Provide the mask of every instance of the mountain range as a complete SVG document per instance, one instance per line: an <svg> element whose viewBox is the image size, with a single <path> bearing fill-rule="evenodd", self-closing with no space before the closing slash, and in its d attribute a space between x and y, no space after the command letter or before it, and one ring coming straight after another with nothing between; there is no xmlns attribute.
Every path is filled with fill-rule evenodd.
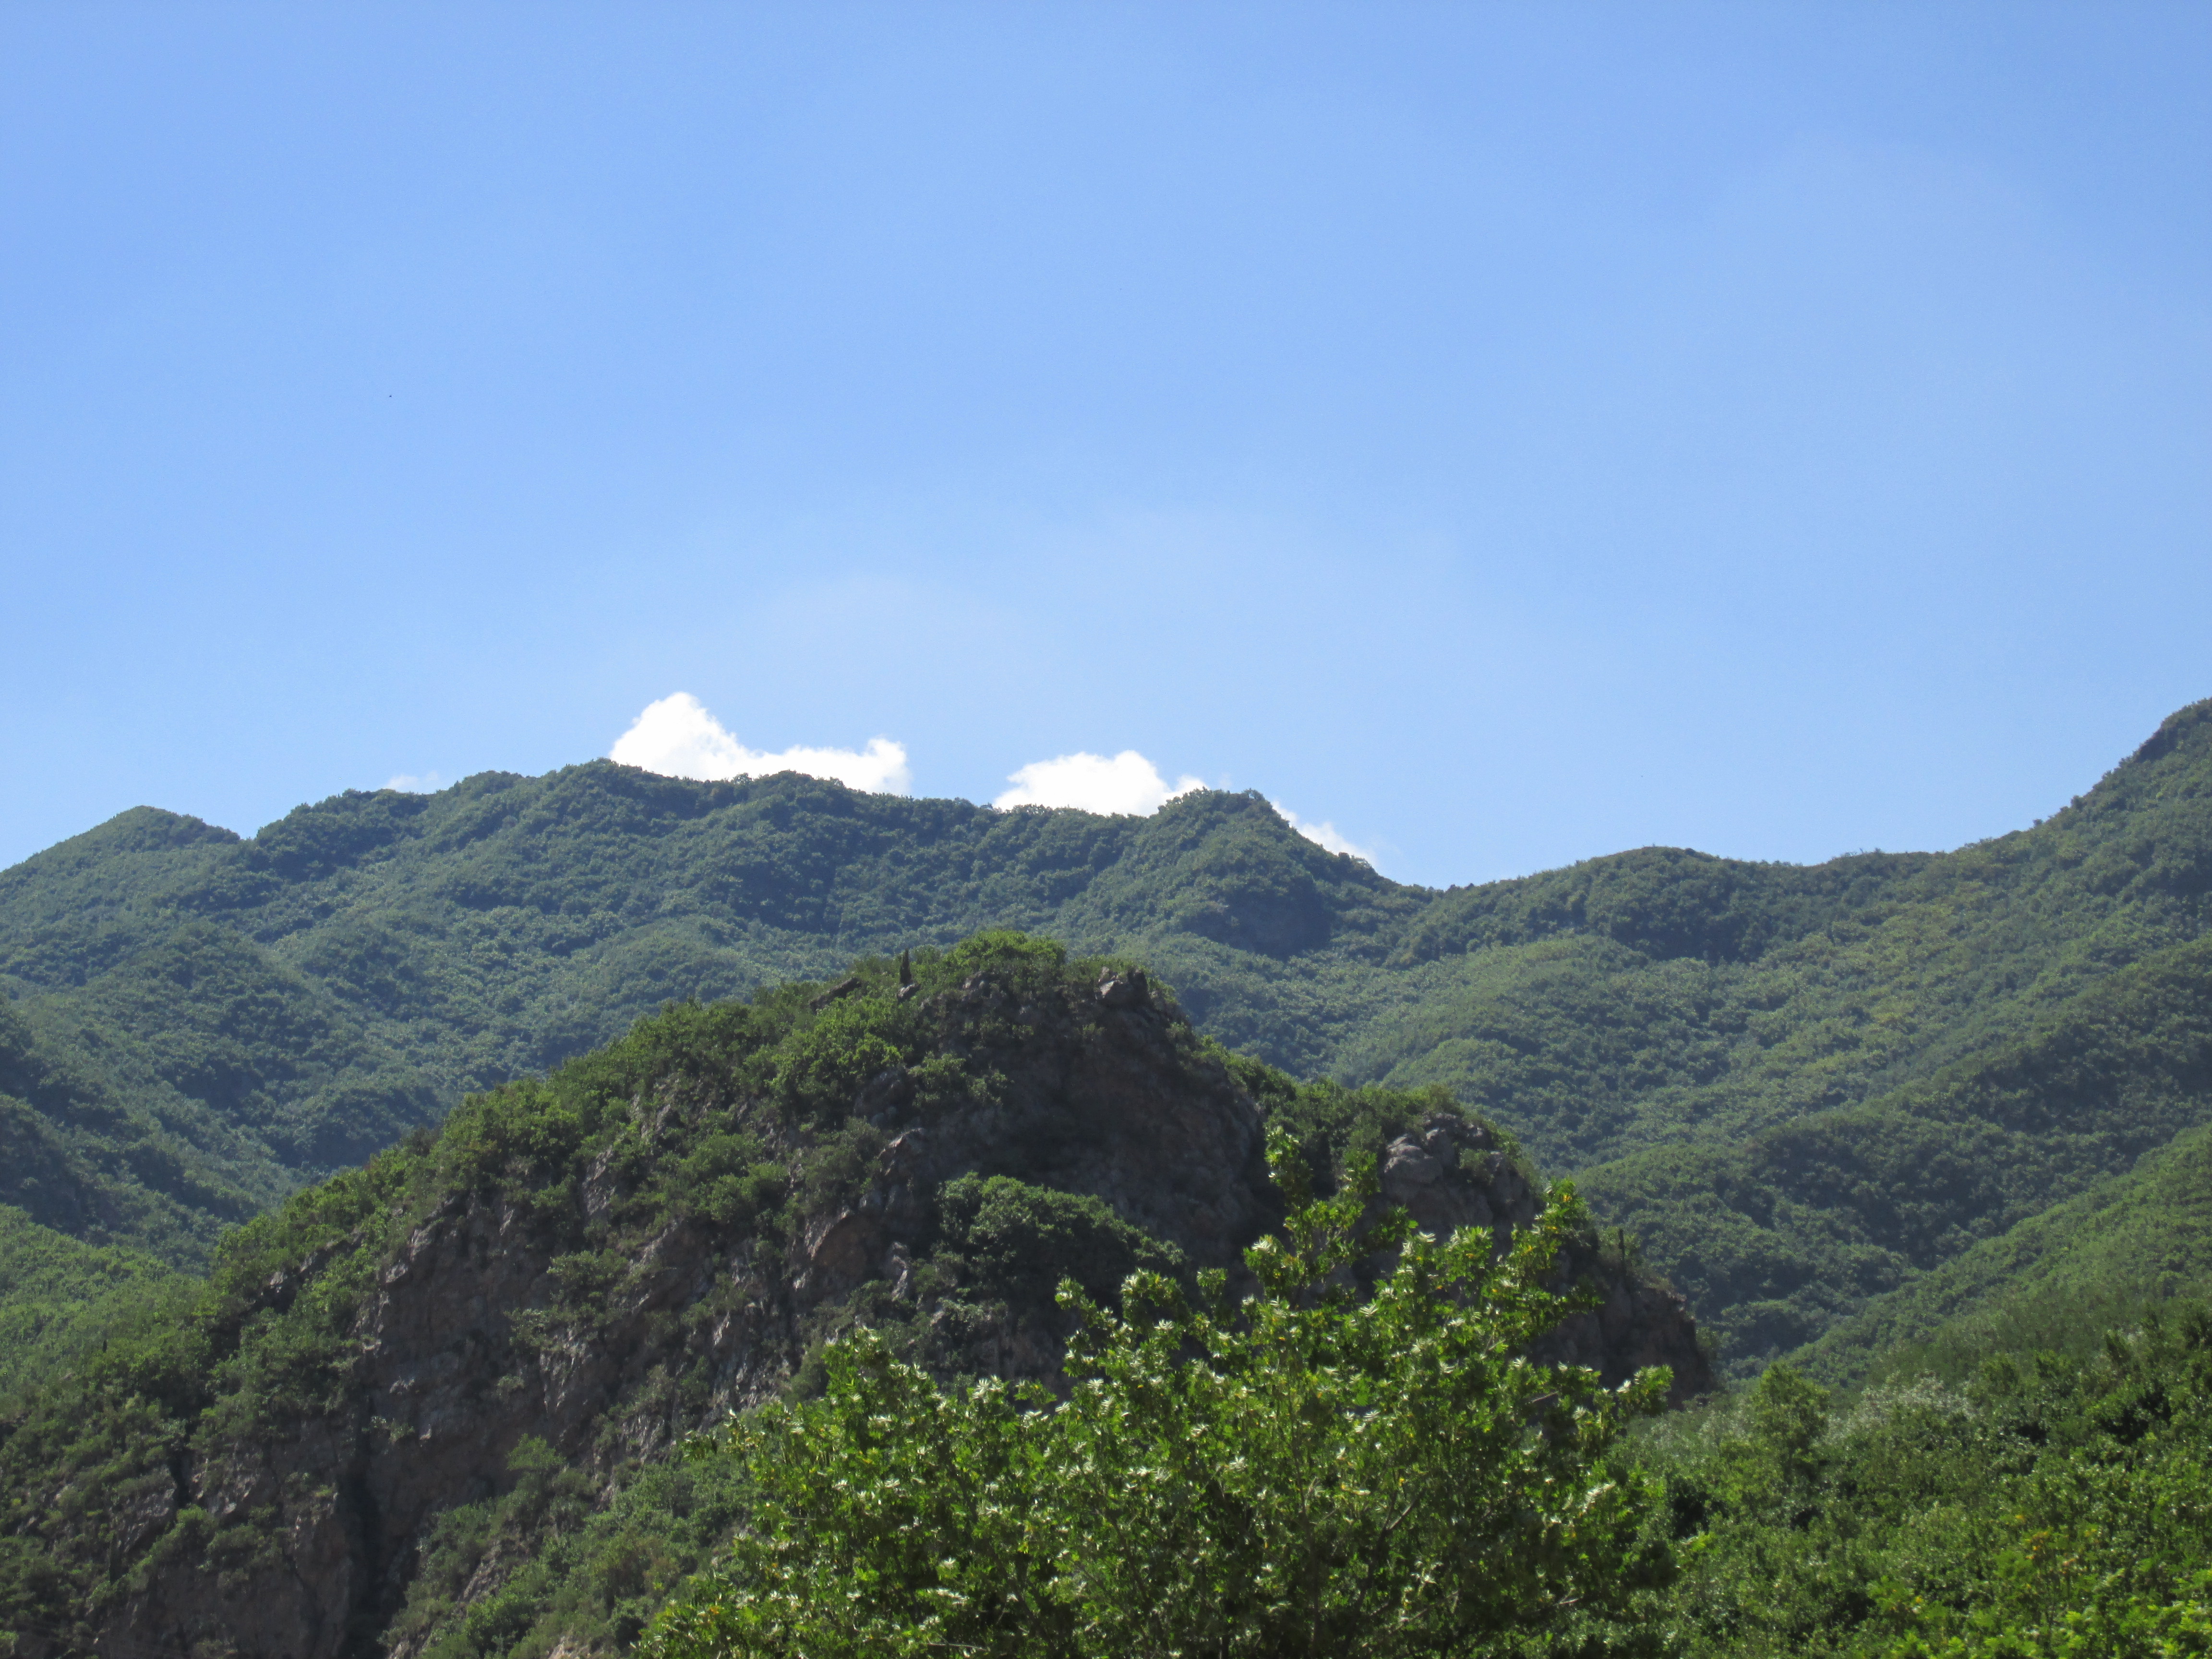
<svg viewBox="0 0 2212 1659"><path fill-rule="evenodd" d="M251 837L140 807L0 873L0 1199L36 1225L148 1264L198 1271L220 1232L444 1116L463 1096L550 1069L663 1006L837 976L853 962L1006 927L1146 962L1206 1035L1294 1074L1405 1089L1433 1085L1510 1131L1545 1171L1574 1175L1596 1212L1683 1293L1737 1372L1850 1328L1888 1328L1882 1309L2046 1212L2124 1177L2212 1115L2212 702L2182 709L2096 785L2034 826L1949 853L1863 853L1806 867L1645 848L1525 878L1437 890L1400 884L1298 836L1259 795L1201 791L1141 818L868 794L801 775L696 783L598 762L533 778L484 773L433 795L356 791L297 810Z"/></svg>

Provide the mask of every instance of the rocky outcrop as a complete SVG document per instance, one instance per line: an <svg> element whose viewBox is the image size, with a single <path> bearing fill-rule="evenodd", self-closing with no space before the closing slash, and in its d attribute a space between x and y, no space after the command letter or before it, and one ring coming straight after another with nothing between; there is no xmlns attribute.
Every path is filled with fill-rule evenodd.
<svg viewBox="0 0 2212 1659"><path fill-rule="evenodd" d="M141 1507L116 1518L115 1548L137 1563L99 1629L102 1650L280 1659L366 1659L401 1606L426 1531L445 1510L503 1490L513 1453L530 1436L609 1483L728 1408L757 1402L785 1384L827 1313L866 1306L895 1308L930 1334L950 1368L1050 1377L1057 1372L1066 1317L1046 1299L979 1304L922 1289L938 1238L936 1194L956 1176L1009 1173L1034 1186L1093 1197L1196 1267L1229 1265L1282 1213L1264 1167L1261 1109L1138 973L1031 1000L980 975L921 1005L976 1086L948 1099L918 1067L885 1066L854 1094L844 1144L874 1147L861 1172L777 1234L678 1218L635 1242L581 1293L572 1234L532 1201L479 1191L449 1194L390 1249L360 1307L344 1398L330 1410L202 1434L191 1455L149 1478ZM1381 1172L1383 1194L1429 1228L1486 1227L1502 1250L1541 1202L1527 1176L1481 1124L1437 1113L1390 1145ZM1679 1394L1711 1386L1682 1299L1602 1262L1594 1246L1559 1265L1560 1284L1594 1278L1602 1302L1554 1334L1546 1355L1594 1365L1615 1380L1647 1362L1675 1365ZM798 1167L808 1154L799 1133L695 1079L678 1079L630 1104L636 1138L650 1147L707 1115L743 1125ZM618 1213L640 1165L610 1151L583 1170L576 1200L586 1218ZM310 1259L271 1282L270 1305L289 1301L320 1268ZM26 1659L56 1659L33 1637L20 1644Z"/></svg>
<svg viewBox="0 0 2212 1659"><path fill-rule="evenodd" d="M1617 1385L1646 1366L1667 1365L1674 1376L1670 1398L1678 1402L1712 1391L1716 1383L1685 1297L1638 1271L1623 1251L1608 1253L1595 1237L1575 1241L1561 1252L1551 1280L1554 1291L1582 1290L1597 1305L1571 1315L1537 1345L1534 1357L1547 1363L1577 1364L1599 1370L1608 1385ZM1467 1225L1489 1229L1498 1255L1509 1249L1512 1233L1535 1219L1544 1200L1486 1125L1455 1116L1437 1115L1388 1146L1380 1170L1382 1199L1406 1209L1426 1231L1440 1237Z"/></svg>

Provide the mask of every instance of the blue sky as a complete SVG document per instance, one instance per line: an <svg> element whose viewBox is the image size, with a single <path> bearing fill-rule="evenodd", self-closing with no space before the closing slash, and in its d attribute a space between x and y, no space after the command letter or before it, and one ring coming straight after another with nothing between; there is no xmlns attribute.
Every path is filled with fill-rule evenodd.
<svg viewBox="0 0 2212 1659"><path fill-rule="evenodd" d="M2051 811L2212 678L2212 7L2110 4L1559 5L107 5L52 2L0 9L0 538L5 557L3 864L142 801L246 830L343 787L551 767L605 753L648 704L685 692L751 751L896 743L916 793L992 799L1035 762L1136 750L1164 776L1258 788L1413 881L1482 880L1652 842L1766 859L1960 844Z"/></svg>

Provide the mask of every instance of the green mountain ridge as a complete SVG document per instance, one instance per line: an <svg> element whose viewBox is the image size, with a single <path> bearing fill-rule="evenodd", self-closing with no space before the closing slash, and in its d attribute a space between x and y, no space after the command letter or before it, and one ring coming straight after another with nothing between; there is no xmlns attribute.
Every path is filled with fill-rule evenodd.
<svg viewBox="0 0 2212 1659"><path fill-rule="evenodd" d="M263 1659L545 1659L633 1651L660 1614L755 1594L757 1582L710 1567L741 1527L780 1536L758 1466L673 1454L689 1429L841 1374L821 1345L858 1327L955 1391L983 1376L1050 1378L1079 1318L1051 1294L1063 1276L1105 1297L1137 1267L1184 1282L1282 1220L1288 1196L1256 1168L1263 1137L1340 1192L1355 1156L1381 1152L1380 1194L1437 1233L1467 1225L1503 1253L1534 1217L1544 1185L1508 1138L1443 1094L1301 1083L1202 1038L1137 967L1003 932L739 1000L676 1005L550 1073L470 1097L446 1121L227 1233L204 1282L67 1239L0 1209L0 1273L29 1276L46 1305L0 1322L34 1361L0 1396L0 1645L25 1659L112 1652ZM1789 1366L1654 1424L1591 1478L1634 1497L1616 1542L1630 1573L1608 1607L1525 1601L1528 1656L2111 1654L2161 1659L2212 1632L2212 1510L2206 1507L2212 1312L2147 1308L2130 1329L2075 1331L2085 1285L2108 1310L2184 1287L2207 1255L2209 1124L1862 1312L1843 1373L1907 1330L1960 1331L1964 1389L1898 1355L1902 1377L1835 1401ZM1681 1298L1645 1279L1623 1242L1568 1214L1547 1284L1587 1298L1524 1358L1590 1365L1607 1380L1666 1363L1681 1395L1711 1386ZM967 1479L934 1405L908 1413L874 1395L830 1502L879 1537L915 1469ZM2021 1304L2060 1315L2070 1359L2018 1343ZM959 1559L983 1585L1020 1565L892 1539L901 1562ZM840 1551L825 1579L830 1609L871 1581ZM1063 1653L1016 1630L1000 1651ZM1238 1444L1188 1436L1227 1463ZM2142 1006L2117 979L2106 1001Z"/></svg>
<svg viewBox="0 0 2212 1659"><path fill-rule="evenodd" d="M223 1226L441 1116L463 1094L545 1071L672 999L733 996L788 979L830 979L856 958L1009 927L1151 963L1208 1036L1297 1074L1448 1091L1511 1130L1546 1168L1578 1173L1595 1206L1685 1289L1737 1367L1756 1366L2212 1116L2203 1063L2206 893L2212 885L2212 702L2182 709L2094 788L2038 826L1947 854L1863 854L1804 867L1647 848L1521 879L1440 891L1404 886L1298 836L1261 797L1204 791L1141 818L860 794L803 776L696 784L595 762L532 779L486 773L431 796L357 791L298 810L249 839L143 807L0 873L0 1200L85 1240L138 1244L191 1267Z"/></svg>

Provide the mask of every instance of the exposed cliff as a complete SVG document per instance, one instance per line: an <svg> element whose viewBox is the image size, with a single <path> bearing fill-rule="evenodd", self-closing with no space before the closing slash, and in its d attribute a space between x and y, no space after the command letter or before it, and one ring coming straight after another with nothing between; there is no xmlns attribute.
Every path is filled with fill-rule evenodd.
<svg viewBox="0 0 2212 1659"><path fill-rule="evenodd" d="M1260 1155L1270 1117L1291 1125L1323 1164L1357 1147L1381 1152L1384 1194L1432 1228L1487 1225L1503 1243L1539 1205L1533 1174L1494 1129L1429 1095L1304 1087L1208 1043L1127 964L1068 964L1055 948L995 935L921 963L916 984L884 961L826 990L791 987L752 1003L674 1007L605 1051L465 1105L443 1131L304 1195L237 1236L189 1329L118 1351L6 1425L9 1573L0 1616L29 1659L80 1648L294 1659L427 1650L444 1614L400 1617L440 1516L507 1492L537 1442L605 1502L691 1428L800 1380L811 1346L858 1321L882 1326L945 1372L1054 1376L1067 1327L1050 1296L1063 1275L1106 1294L1131 1267L1230 1266L1281 1213ZM1595 1365L1615 1381L1646 1363L1674 1365L1678 1395L1711 1386L1686 1308L1591 1237L1559 1264L1559 1283L1590 1285L1599 1304L1555 1332L1546 1356ZM488 1547L465 1563L453 1607L495 1594L520 1558Z"/></svg>

